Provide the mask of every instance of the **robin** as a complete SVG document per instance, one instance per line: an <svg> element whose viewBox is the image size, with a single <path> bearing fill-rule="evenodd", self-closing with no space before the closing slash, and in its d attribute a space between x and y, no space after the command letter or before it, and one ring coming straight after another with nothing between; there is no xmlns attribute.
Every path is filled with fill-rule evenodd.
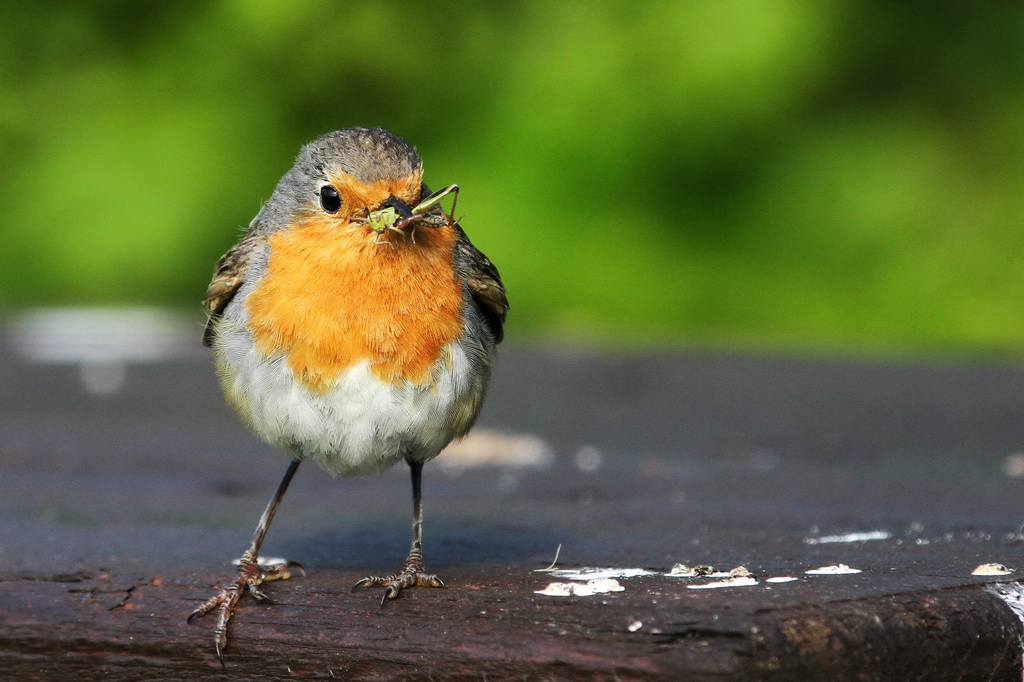
<svg viewBox="0 0 1024 682"><path fill-rule="evenodd" d="M444 587L440 578L425 571L422 550L421 468L454 439L466 434L480 411L509 305L497 268L472 244L457 222L441 208L441 199L459 189L454 185L433 194L424 183L421 157L405 140L383 128L355 127L328 133L307 144L236 246L219 260L204 302L209 316L202 342L212 348L223 394L255 435L285 451L292 460L258 524L254 537L238 564L235 579L189 615L189 622L216 609L215 648L222 665L229 619L244 592L263 601L262 583L288 577L295 564L260 565L259 550L273 517L301 461L310 459L335 476L371 475L404 460L411 469L413 508L411 552L396 574L361 578L353 587L383 587L382 605L410 586Z"/></svg>

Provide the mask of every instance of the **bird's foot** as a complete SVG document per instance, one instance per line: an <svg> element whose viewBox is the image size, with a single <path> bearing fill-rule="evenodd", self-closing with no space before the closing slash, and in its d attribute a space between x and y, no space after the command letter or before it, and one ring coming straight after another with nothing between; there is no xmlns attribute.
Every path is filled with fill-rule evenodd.
<svg viewBox="0 0 1024 682"><path fill-rule="evenodd" d="M352 591L362 588L383 587L384 591L381 601L382 606L390 599L396 599L403 589L414 586L431 587L439 588L444 587L444 583L434 574L427 574L424 570L422 557L415 554L408 558L399 573L386 576L368 576L361 579L353 585Z"/></svg>
<svg viewBox="0 0 1024 682"><path fill-rule="evenodd" d="M221 664L225 666L224 650L227 646L227 625L240 598L247 592L260 601L273 601L259 588L263 583L291 578L292 568L297 569L304 577L305 573L299 563L282 560L258 560L247 554L237 562L236 577L232 583L198 607L186 618L189 624L216 609L217 616L214 628L214 640L216 653Z"/></svg>

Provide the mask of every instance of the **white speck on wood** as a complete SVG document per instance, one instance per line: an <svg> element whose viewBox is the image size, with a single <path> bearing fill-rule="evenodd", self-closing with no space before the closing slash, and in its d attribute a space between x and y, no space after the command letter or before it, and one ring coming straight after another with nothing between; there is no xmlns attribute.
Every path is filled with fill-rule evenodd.
<svg viewBox="0 0 1024 682"><path fill-rule="evenodd" d="M873 532L849 533L847 534L805 538L804 543L809 544L847 543L885 540L890 539L893 535L886 531L871 531Z"/></svg>
<svg viewBox="0 0 1024 682"><path fill-rule="evenodd" d="M856 574L863 572L859 569L852 568L845 564L835 564L805 571L806 574L813 575L833 575Z"/></svg>

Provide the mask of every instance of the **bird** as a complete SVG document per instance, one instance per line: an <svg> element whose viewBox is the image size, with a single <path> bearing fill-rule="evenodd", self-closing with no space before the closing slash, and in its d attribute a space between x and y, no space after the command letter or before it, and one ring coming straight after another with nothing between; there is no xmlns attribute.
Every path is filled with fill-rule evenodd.
<svg viewBox="0 0 1024 682"><path fill-rule="evenodd" d="M224 398L256 436L285 452L291 459L231 580L187 617L189 622L215 611L214 646L222 666L228 642L228 624L243 594L265 601L264 582L290 577L295 562L262 565L258 554L272 520L300 463L309 459L336 477L375 475L404 460L412 474L412 547L397 573L362 578L352 587L383 587L381 606L412 586L443 587L442 579L425 571L422 542L422 470L447 444L469 432L483 404L509 305L498 269L469 239L453 215L457 184L432 193L423 180L423 160L407 141L383 127L351 127L327 133L306 144L238 242L217 263L203 302L207 316L202 343L210 347ZM440 204L447 196L454 197L450 214Z"/></svg>

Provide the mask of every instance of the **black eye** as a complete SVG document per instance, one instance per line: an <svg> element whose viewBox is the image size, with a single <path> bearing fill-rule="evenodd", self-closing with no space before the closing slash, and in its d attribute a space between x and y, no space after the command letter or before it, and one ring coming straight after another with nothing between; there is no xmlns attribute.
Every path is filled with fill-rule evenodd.
<svg viewBox="0 0 1024 682"><path fill-rule="evenodd" d="M324 185L320 190L320 203L323 209L329 213L335 213L340 209L342 201L340 196L336 189L330 185Z"/></svg>

